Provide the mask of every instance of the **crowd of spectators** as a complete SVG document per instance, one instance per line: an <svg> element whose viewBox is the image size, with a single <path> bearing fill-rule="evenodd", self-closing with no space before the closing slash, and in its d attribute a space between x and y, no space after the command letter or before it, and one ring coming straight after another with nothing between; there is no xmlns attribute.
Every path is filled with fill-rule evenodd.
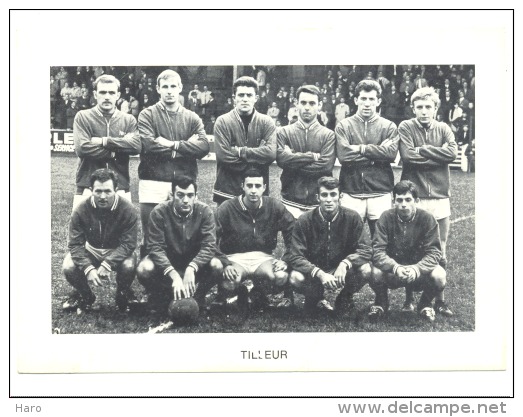
<svg viewBox="0 0 523 417"><path fill-rule="evenodd" d="M300 85L315 84L321 91L321 110L318 115L319 122L332 130L341 119L354 114L357 109L354 103L354 88L361 79L373 79L379 82L383 90L380 114L397 124L413 116L410 104L410 97L417 88L433 86L442 100L437 115L437 119L449 124L459 145L470 143L474 139L475 107L475 84L474 65L386 65L364 66L315 66L304 78L303 82L296 85L285 66L244 67L243 75L253 76L258 82L260 89L256 109L272 118L278 126L289 124L298 120L295 92ZM52 67L51 72L51 128L71 129L77 111L94 106L93 83L100 74L112 74L121 81L121 96L117 104L118 109L137 117L141 110L157 102L156 74L147 74L145 70L130 71L128 67L77 67L75 71L69 71L64 67ZM195 84L184 90L189 92L180 95L181 104L194 111L202 118L207 133L212 135L216 118L232 109L234 105L231 97L223 93L218 98L211 86Z"/></svg>
<svg viewBox="0 0 523 417"><path fill-rule="evenodd" d="M89 108L95 105L96 101L93 94L93 86L96 78L103 74L110 74L119 79L121 96L117 102L117 108L122 111L131 114L137 118L141 110L155 104L159 98L156 88L156 74L148 74L143 70L139 70L139 76L130 67L77 67L74 73L70 73L65 67L53 67L51 71L50 82L51 128L64 129L72 129L74 118L78 111ZM209 89L207 85L203 85L201 90L197 84L190 89L186 96L180 95L181 104L197 113L208 127L212 127L218 114L218 108L214 93Z"/></svg>

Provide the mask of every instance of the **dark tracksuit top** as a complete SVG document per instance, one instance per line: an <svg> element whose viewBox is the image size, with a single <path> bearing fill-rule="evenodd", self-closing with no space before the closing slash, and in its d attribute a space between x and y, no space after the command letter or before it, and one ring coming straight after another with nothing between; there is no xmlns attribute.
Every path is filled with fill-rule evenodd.
<svg viewBox="0 0 523 417"><path fill-rule="evenodd" d="M122 261L131 256L137 246L138 214L133 204L116 194L113 206L109 209L103 209L96 207L92 196L79 204L77 208L73 211L69 228L69 240L68 247L74 264L87 275L90 270L94 269L85 242L97 249L112 249L101 263L107 270L114 270Z"/></svg>
<svg viewBox="0 0 523 417"><path fill-rule="evenodd" d="M284 259L292 268L307 277L314 277L320 269L325 272L337 268L342 261L349 266L359 267L371 261L372 252L369 235L363 232L363 223L358 213L353 210L340 206L336 215L329 221L323 216L320 207L305 213L298 218L294 226L290 248L285 254Z"/></svg>
<svg viewBox="0 0 523 417"><path fill-rule="evenodd" d="M139 179L156 181L171 182L174 174L188 176L196 180L198 172L197 161L207 155L210 149L202 121L198 115L182 106L175 112L167 111L164 104L160 102L143 110L138 117L138 127L142 145L142 149L138 171ZM160 145L157 140L158 136L173 141L179 141L179 146L177 150Z"/></svg>
<svg viewBox="0 0 523 417"><path fill-rule="evenodd" d="M244 124L237 110L233 110L217 118L214 128L215 146L217 165L217 175L213 191L214 197L230 199L242 194L242 173L250 167L255 167L259 169L264 177L267 185L265 195L269 193L268 181L269 169L270 164L276 159L276 126L270 117L253 110L253 116L246 133Z"/></svg>
<svg viewBox="0 0 523 417"><path fill-rule="evenodd" d="M294 221L294 217L279 200L271 197L263 196L260 205L253 215L242 202L242 195L224 202L219 206L216 212L217 239L219 247L220 259L225 266L232 264L225 255L257 251L261 251L271 255L276 247L278 231L282 233L285 245L289 247Z"/></svg>
<svg viewBox="0 0 523 417"><path fill-rule="evenodd" d="M409 180L417 184L419 197L429 199L442 199L450 197L450 173L448 165L457 158L457 145L452 131L446 123L433 120L427 128L423 127L415 118L401 122L399 126L400 144L399 148L403 164L401 180Z"/></svg>
<svg viewBox="0 0 523 417"><path fill-rule="evenodd" d="M129 156L139 154L141 150L141 143L138 131L136 120L132 115L123 113L116 109L110 119L106 119L96 106L90 109L79 111L74 119L73 132L75 151L79 159L76 175L76 185L80 188L90 188L90 176L96 170L102 168L112 169L118 176L119 188L123 190L129 190ZM103 145L95 145L90 141L94 136L103 138Z"/></svg>
<svg viewBox="0 0 523 417"><path fill-rule="evenodd" d="M214 218L212 210L206 205L195 201L192 212L186 216L179 215L174 208L174 200L170 199L157 205L151 213L149 224L149 231L147 243L148 255L159 270L166 276L171 270L183 271L190 265L197 271L207 265L216 252L216 231Z"/></svg>
<svg viewBox="0 0 523 417"><path fill-rule="evenodd" d="M414 216L409 222L401 221L394 208L385 211L377 222L373 242L373 265L385 272L395 273L398 266L413 265L418 275L430 273L437 265L441 257L441 249L438 223L432 215L424 210L417 208Z"/></svg>
<svg viewBox="0 0 523 417"><path fill-rule="evenodd" d="M340 173L340 191L359 198L374 197L392 192L394 184L394 175L390 164L395 160L398 151L399 139L396 125L392 122L377 115L366 121L356 114L339 122L335 128L337 156L342 166ZM362 151L350 150L349 145L363 145ZM390 140L387 144L383 144L386 140Z"/></svg>
<svg viewBox="0 0 523 417"><path fill-rule="evenodd" d="M316 197L317 191L317 180L323 176L331 176L336 157L335 152L335 135L331 130L324 127L316 121L307 128L299 121L291 125L281 128L277 133L277 163L282 168L281 181L282 186L281 193L283 203L304 210L309 209L318 205ZM320 158L315 161L313 153L320 154ZM291 151L285 150L285 146L289 147Z"/></svg>

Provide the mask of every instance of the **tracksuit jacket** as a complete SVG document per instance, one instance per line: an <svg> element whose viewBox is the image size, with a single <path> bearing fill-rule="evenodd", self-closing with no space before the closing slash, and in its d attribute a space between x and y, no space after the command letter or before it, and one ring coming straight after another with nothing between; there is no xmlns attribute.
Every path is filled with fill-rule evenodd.
<svg viewBox="0 0 523 417"><path fill-rule="evenodd" d="M101 263L107 270L114 270L122 261L131 256L137 246L138 214L133 204L116 194L114 203L110 209L97 208L92 196L84 201L73 211L69 228L69 240L68 247L75 265L87 275L94 268L86 246L86 242L93 247L99 249L112 249Z"/></svg>
<svg viewBox="0 0 523 417"><path fill-rule="evenodd" d="M332 176L332 171L336 157L335 152L335 135L331 130L324 127L316 121L307 128L299 121L293 124L283 127L277 133L277 163L283 170L281 176L281 194L284 204L302 209L307 209L319 205L316 199L317 189L317 180L323 176ZM316 162L313 153L321 154ZM285 146L289 147L291 151L285 150Z"/></svg>
<svg viewBox="0 0 523 417"><path fill-rule="evenodd" d="M246 134L244 125L236 108L217 118L214 128L215 146L217 165L217 176L213 192L216 196L229 199L242 194L242 174L248 167L257 167L263 175L267 186L265 194L269 194L269 166L276 158L276 127L271 118L255 110Z"/></svg>
<svg viewBox="0 0 523 417"><path fill-rule="evenodd" d="M326 272L337 268L342 261L350 267L359 267L371 261L372 252L369 234L363 231L363 223L358 213L353 210L340 206L336 214L330 222L323 216L320 207L301 215L297 220L294 226L291 245L283 258L292 268L308 277L314 277L320 269Z"/></svg>
<svg viewBox="0 0 523 417"><path fill-rule="evenodd" d="M455 141L453 132L447 124L433 120L426 129L414 118L400 123L399 127L400 143L399 147L403 165L401 180L410 180L417 185L420 198L427 198L440 199L450 197L450 174L448 164L455 160L457 156L457 145Z"/></svg>
<svg viewBox="0 0 523 417"><path fill-rule="evenodd" d="M214 218L212 210L206 205L195 201L192 212L185 217L176 212L173 199L157 204L151 213L148 226L149 230L147 245L149 251L148 255L159 270L166 276L171 270L183 271L190 265L197 271L209 263L216 252L216 231Z"/></svg>
<svg viewBox="0 0 523 417"><path fill-rule="evenodd" d="M271 197L263 196L260 205L253 215L243 203L242 195L221 203L216 212L217 239L222 263L226 266L231 264L224 255L257 251L261 251L271 255L276 247L278 231L282 232L284 242L287 248L290 243L294 219L292 215L279 200Z"/></svg>
<svg viewBox="0 0 523 417"><path fill-rule="evenodd" d="M340 191L357 196L386 194L392 191L394 184L394 175L390 165L395 159L398 151L399 139L396 124L376 114L367 121L356 114L339 122L335 128L337 157L342 165L340 173ZM360 150L350 150L348 145L363 145ZM382 144L387 139L391 140L386 145Z"/></svg>
<svg viewBox="0 0 523 417"><path fill-rule="evenodd" d="M129 155L139 154L141 150L141 142L138 132L136 120L132 115L123 113L116 109L108 122L97 106L90 109L79 111L75 117L73 127L73 136L76 153L79 159L76 175L76 186L86 188L90 187L90 176L96 169L107 168L112 170L118 175L119 189L129 190ZM103 137L103 145L95 145L91 143L91 137Z"/></svg>
<svg viewBox="0 0 523 417"><path fill-rule="evenodd" d="M148 180L171 182L174 175L186 175L196 180L198 172L197 160L207 155L209 151L209 143L204 128L203 123L198 115L182 106L175 112L168 112L161 101L143 110L138 117L138 127L142 144L142 150L138 171L139 179ZM180 142L177 150L160 145L157 140L158 136L169 140Z"/></svg>
<svg viewBox="0 0 523 417"><path fill-rule="evenodd" d="M430 213L418 208L412 220L408 222L401 221L394 208L385 211L377 222L373 242L373 255L372 259L374 266L386 272L395 273L398 266L413 265L418 275L430 273L437 265L441 257L441 249L438 223Z"/></svg>

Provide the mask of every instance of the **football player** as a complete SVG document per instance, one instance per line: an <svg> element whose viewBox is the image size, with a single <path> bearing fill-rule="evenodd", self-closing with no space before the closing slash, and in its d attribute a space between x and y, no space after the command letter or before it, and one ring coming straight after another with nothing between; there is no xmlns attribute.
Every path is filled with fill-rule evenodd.
<svg viewBox="0 0 523 417"><path fill-rule="evenodd" d="M282 233L285 245L289 245L294 222L294 218L281 202L277 199L263 195L266 189L264 174L253 167L244 172L242 182L243 194L233 199L227 200L219 206L216 212L217 236L219 255L215 260L216 272L221 273L223 277L220 286L220 298L227 298L237 291L238 297L238 306L247 313L253 300L256 308L262 309L268 305L267 293L274 290L281 291L288 280L287 264L283 260L277 259L272 255L276 247L278 232ZM254 289L246 285L248 277L254 282Z"/></svg>
<svg viewBox="0 0 523 417"><path fill-rule="evenodd" d="M440 261L443 268L447 267L446 247L450 226L450 179L449 164L457 158L457 145L451 129L446 123L436 121L435 117L440 103L439 97L433 88L425 87L415 91L411 97L411 104L415 117L399 124L399 135L401 140L399 148L403 164L401 179L412 181L417 187L420 199L419 206L433 215L438 220L442 255ZM444 300L444 292L437 293L435 309L437 313L447 316L453 316L452 312ZM408 290L404 310L413 310L412 294Z"/></svg>
<svg viewBox="0 0 523 417"><path fill-rule="evenodd" d="M253 167L258 169L263 175L265 187L264 195L269 195L269 166L276 158L276 126L270 117L256 111L254 106L258 99L258 84L252 77L240 77L233 84L235 108L217 119L214 128L216 158L217 162L217 174L213 192L213 200L219 204L229 199L233 199L242 193L242 175L249 168Z"/></svg>
<svg viewBox="0 0 523 417"><path fill-rule="evenodd" d="M119 309L124 311L137 301L130 287L135 277L136 261L134 253L137 241L138 215L132 203L118 194L118 183L116 175L112 170L100 169L93 172L90 178L91 196L78 204L72 214L69 230L69 252L64 259L62 271L66 279L75 289L69 298L63 305L63 310L75 310L79 313L90 309L96 298L91 287L101 287L111 280L111 272L116 272L116 304Z"/></svg>
<svg viewBox="0 0 523 417"><path fill-rule="evenodd" d="M142 145L142 151L138 168L139 184L139 197L142 227L145 244L148 240L148 224L150 213L157 204L167 200L171 191L171 183L173 176L188 176L196 181L198 172L197 159L203 158L209 151L209 144L202 121L198 115L182 106L178 99L183 87L179 74L172 70L165 70L157 78L157 91L160 96L159 102L142 110L138 118L138 127ZM142 248L141 252L142 258L147 253L147 249Z"/></svg>
<svg viewBox="0 0 523 417"><path fill-rule="evenodd" d="M137 269L137 278L144 287L152 310L165 310L171 300L193 297L198 303L202 312L205 306L205 296L208 291L216 282L210 267L210 262L216 251L215 221L212 211L207 205L197 201L197 184L193 178L186 176L175 176L172 182L173 199L158 204L151 213L148 225L149 229L146 242L149 253L140 262Z"/></svg>
<svg viewBox="0 0 523 417"><path fill-rule="evenodd" d="M76 174L76 191L73 201L73 209L93 192L90 188L90 176L97 169L106 168L115 172L118 177L119 185L118 194L131 201L129 167L129 156L139 154L141 150L141 143L136 120L132 115L121 112L116 107L116 103L120 96L120 81L113 76L104 74L95 80L93 93L97 103L95 107L79 111L74 119L73 132L75 151L79 159Z"/></svg>
<svg viewBox="0 0 523 417"><path fill-rule="evenodd" d="M443 292L446 284L446 272L439 264L441 257L441 247L438 223L432 214L418 207L419 199L417 187L412 181L402 180L395 185L393 190L394 202L394 208L383 213L377 223L373 243L373 266L371 285L376 294L375 304L370 307L369 318L373 320L379 320L389 309L388 290L403 287L413 291L423 291L417 309L422 318L434 322L435 314L432 304L434 297Z"/></svg>
<svg viewBox="0 0 523 417"><path fill-rule="evenodd" d="M363 221L356 211L340 206L341 196L338 179L331 177L322 177L317 182L316 196L320 206L300 216L296 221L292 235L292 242L285 257L292 269L288 280L295 290L305 295L304 309L309 313L324 311L330 312L334 309L324 296L324 290L341 290L337 296L335 304L337 313L341 314L354 308L353 296L369 281L371 272L370 260L372 253L368 233L363 231Z"/></svg>

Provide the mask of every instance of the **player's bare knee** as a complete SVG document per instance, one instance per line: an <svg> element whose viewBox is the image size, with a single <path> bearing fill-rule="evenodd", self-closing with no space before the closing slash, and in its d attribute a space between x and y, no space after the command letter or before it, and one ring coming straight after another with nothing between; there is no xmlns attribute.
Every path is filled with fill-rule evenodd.
<svg viewBox="0 0 523 417"><path fill-rule="evenodd" d="M384 276L383 271L376 267L372 266L371 271L370 278L369 276L369 281L372 285L379 284L383 283L384 279Z"/></svg>
<svg viewBox="0 0 523 417"><path fill-rule="evenodd" d="M136 261L134 256L130 256L132 257L127 258L123 261L122 262L119 268L119 272L124 274L127 275L134 274L134 273L136 269Z"/></svg>
<svg viewBox="0 0 523 417"><path fill-rule="evenodd" d="M76 270L76 266L73 261L70 253L67 253L66 257L64 259L62 266L62 271L64 275L69 276L73 274Z"/></svg>
<svg viewBox="0 0 523 417"><path fill-rule="evenodd" d="M358 269L358 272L366 282L370 282L370 281L372 277L372 268L370 263L367 263L363 265Z"/></svg>
<svg viewBox="0 0 523 417"><path fill-rule="evenodd" d="M299 272L297 271L291 271L288 278L289 282L293 288L301 288L303 285L305 280L305 276Z"/></svg>
<svg viewBox="0 0 523 417"><path fill-rule="evenodd" d="M210 267L213 274L217 275L221 275L223 272L223 266L222 262L218 259L216 258L212 258L209 264Z"/></svg>
<svg viewBox="0 0 523 417"><path fill-rule="evenodd" d="M155 266L152 260L147 256L147 257L143 258L136 269L137 277L140 282L147 281L151 279L154 273L155 267Z"/></svg>
<svg viewBox="0 0 523 417"><path fill-rule="evenodd" d="M446 285L446 273L445 269L438 265L431 273L430 276L433 283L438 289L444 289Z"/></svg>
<svg viewBox="0 0 523 417"><path fill-rule="evenodd" d="M288 279L289 275L287 272L283 271L276 271L278 272L274 272L274 282L273 280L274 285L280 287L286 284L286 283Z"/></svg>

